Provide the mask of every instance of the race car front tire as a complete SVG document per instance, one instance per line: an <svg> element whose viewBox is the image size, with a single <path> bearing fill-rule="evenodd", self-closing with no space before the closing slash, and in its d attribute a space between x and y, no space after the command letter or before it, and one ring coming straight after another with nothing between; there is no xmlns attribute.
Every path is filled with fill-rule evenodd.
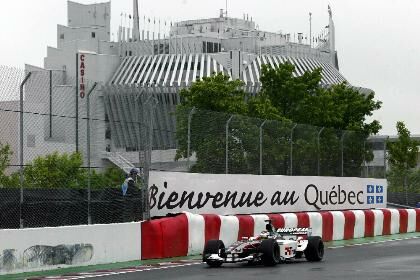
<svg viewBox="0 0 420 280"><path fill-rule="evenodd" d="M205 262L211 267L220 267L223 263L223 261L211 260L208 259L209 256L213 254L217 254L218 256L223 258L225 254L225 246L222 240L209 240L206 244L203 253L203 262Z"/></svg>
<svg viewBox="0 0 420 280"><path fill-rule="evenodd" d="M304 252L306 260L308 261L313 262L321 261L323 259L324 253L324 245L322 240L321 237L317 236L312 236L308 237L308 243L307 247Z"/></svg>
<svg viewBox="0 0 420 280"><path fill-rule="evenodd" d="M262 240L260 247L260 251L262 254L261 259L262 261L265 266L273 266L279 263L280 261L280 249L278 243L273 239L265 239L267 240Z"/></svg>
<svg viewBox="0 0 420 280"><path fill-rule="evenodd" d="M297 251L295 255L295 259L298 259L302 258L303 254L303 252L301 251Z"/></svg>

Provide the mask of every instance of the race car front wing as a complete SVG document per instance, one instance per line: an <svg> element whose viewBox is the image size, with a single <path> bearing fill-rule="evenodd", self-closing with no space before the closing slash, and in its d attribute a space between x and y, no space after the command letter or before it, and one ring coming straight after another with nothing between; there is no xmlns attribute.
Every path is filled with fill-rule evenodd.
<svg viewBox="0 0 420 280"><path fill-rule="evenodd" d="M221 257L217 254L211 254L208 258L207 256L207 260L212 261L218 261L226 263L233 263L249 261L253 261L257 259L258 259L258 255L256 254L249 255L245 257L239 257L239 254L227 254L225 259Z"/></svg>

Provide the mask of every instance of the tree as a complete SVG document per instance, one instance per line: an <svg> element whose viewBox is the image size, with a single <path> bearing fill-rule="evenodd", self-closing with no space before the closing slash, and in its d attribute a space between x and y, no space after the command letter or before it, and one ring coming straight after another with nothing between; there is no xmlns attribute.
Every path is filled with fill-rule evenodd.
<svg viewBox="0 0 420 280"><path fill-rule="evenodd" d="M300 124L306 124L321 127L333 128L339 130L348 130L361 132L367 135L377 134L381 128L379 122L375 120L370 123L366 123L366 118L372 115L374 111L380 109L382 102L373 100L375 95L373 92L366 95L360 93L345 82L337 85L333 85L326 88L321 85L322 69L318 68L311 72L307 71L302 76L294 77L295 66L289 63L285 63L274 69L267 65L263 65L261 79L262 87L261 94L268 97L273 105L283 117Z"/></svg>
<svg viewBox="0 0 420 280"><path fill-rule="evenodd" d="M35 158L31 164L24 169L24 174L25 188L78 188L86 175L86 171L82 167L83 161L81 153L63 154L55 153Z"/></svg>
<svg viewBox="0 0 420 280"><path fill-rule="evenodd" d="M398 134L398 140L394 142L387 141L389 155L388 159L391 167L396 168L402 170L413 168L417 166L417 157L418 155L420 142L415 140L411 139L410 135L411 135L410 131L408 130L403 122L399 121L396 125L397 130Z"/></svg>
<svg viewBox="0 0 420 280"><path fill-rule="evenodd" d="M107 168L105 172L101 173L94 170L89 174L87 169L83 167L83 161L81 153L62 154L56 153L38 157L24 169L24 188L81 188L86 189L88 184L88 178L90 178L91 189L97 189L113 187L119 187L125 176L124 172L118 168L112 167ZM15 174L9 178L9 183L12 187L15 185L17 176Z"/></svg>
<svg viewBox="0 0 420 280"><path fill-rule="evenodd" d="M126 175L120 168L113 167L109 167L103 172L98 172L95 170L91 171L90 179L91 189L115 188L119 188L124 180ZM86 189L88 182L89 175L86 169L83 175L82 179L79 183L79 185Z"/></svg>
<svg viewBox="0 0 420 280"><path fill-rule="evenodd" d="M11 150L10 145L7 144L5 145L0 142L0 185L5 185L7 182L7 177L4 173L6 169L10 163L10 158L13 154L13 152Z"/></svg>
<svg viewBox="0 0 420 280"><path fill-rule="evenodd" d="M294 76L295 67L288 62L275 69L263 64L261 77L262 89L256 96L250 96L242 90L243 83L239 81L232 81L221 73L194 83L190 88L181 91L181 103L177 108L177 137L179 145L176 159L190 157L194 151L198 161L191 171L221 173L225 172L226 144L229 149L229 173L256 173L259 169L260 147L261 136L263 143L263 174L288 174L292 167L295 175L317 175L317 162L323 162L323 175L340 176L341 160L346 161L345 175L354 176L359 175L361 163L374 155L362 144L370 134L376 134L381 127L378 121L366 122L366 118L381 107L381 101L374 101L374 93L363 95L344 83L327 87L321 85L322 69L316 69L298 77ZM188 126L192 130L188 156ZM293 157L293 167L290 166L291 144L294 148ZM226 140L226 129L228 129L228 144ZM318 137L323 140L318 145ZM322 159L318 159L318 154L322 154ZM296 127L295 123L304 124ZM263 134L259 134L263 126Z"/></svg>
<svg viewBox="0 0 420 280"><path fill-rule="evenodd" d="M378 121L366 122L366 118L381 107L382 102L374 100L374 93L363 95L346 83L325 87L321 86L322 69L316 69L311 72L305 72L302 76L294 77L295 67L288 62L275 69L267 65L263 65L261 79L262 87L261 94L268 97L271 102L281 115L279 118L287 119L293 122L307 125L299 125L295 130L293 141L296 148L293 161L295 163L293 169L295 174L304 175L315 175L312 170L316 170L318 153L322 155L322 161L326 167L322 168L324 175L341 175L342 171L337 168L342 160L346 163L343 174L347 176L359 175L361 163L374 157L372 152L363 144L369 135L378 133L381 127ZM322 139L318 152L317 138L319 132L323 134L318 136Z"/></svg>
<svg viewBox="0 0 420 280"><path fill-rule="evenodd" d="M211 76L203 78L203 80L197 80L190 88L181 90L180 95L182 100L181 107L192 108L194 107L211 111L235 114L246 115L247 113L246 93L240 88L244 84L239 80L230 81L228 76L223 75L223 73L219 73Z"/></svg>
<svg viewBox="0 0 420 280"><path fill-rule="evenodd" d="M388 153L389 151L388 160L391 167L390 178L393 178L390 182L391 187L398 187L398 182L402 181L403 187L407 192L408 185L407 180L411 173L411 170L417 166L417 160L419 149L420 142L413 139L411 139L411 134L403 122L399 121L396 125L397 130L398 134L398 140L394 142L387 141Z"/></svg>
<svg viewBox="0 0 420 280"><path fill-rule="evenodd" d="M279 119L280 117L276 109L268 98L262 95L250 96L242 89L244 83L238 80L231 81L229 77L220 73L194 82L190 88L181 90L181 103L177 108L177 133L178 147L176 159L185 158L195 153L198 161L192 168L192 172L225 173L226 126L229 121L229 135L228 140L230 173L246 173L259 172L256 167L258 151L257 146L259 135L258 127L262 124L263 119ZM188 123L190 119L191 138L190 142L190 155L187 155L188 151Z"/></svg>
<svg viewBox="0 0 420 280"><path fill-rule="evenodd" d="M262 84L262 88L259 95L266 96L282 117L293 121L300 120L300 116L302 115L302 106L306 98L310 95L314 95L323 89L319 86L322 77L320 69L317 69L312 72L305 72L303 76L295 77L293 75L295 68L291 63L280 64L278 68L273 68L267 65L263 65L260 80Z"/></svg>
<svg viewBox="0 0 420 280"><path fill-rule="evenodd" d="M13 154L13 152L11 150L10 145L7 144L5 145L0 142L0 176L4 175L4 172L10 163L10 156L14 155Z"/></svg>

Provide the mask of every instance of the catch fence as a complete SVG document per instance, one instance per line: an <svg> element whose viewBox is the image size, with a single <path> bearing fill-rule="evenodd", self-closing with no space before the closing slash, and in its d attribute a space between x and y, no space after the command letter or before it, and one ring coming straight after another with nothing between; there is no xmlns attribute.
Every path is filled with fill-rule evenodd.
<svg viewBox="0 0 420 280"><path fill-rule="evenodd" d="M366 135L354 132L299 124L283 121L266 120L178 106L180 102L178 93L180 89L129 87L99 84L89 81L84 82L86 92L82 98L75 78L60 70L29 69L28 71L0 66L0 228L20 228L137 221L149 218L146 188L149 170L222 174L240 174L306 176L385 177L385 165L372 167L374 148ZM140 168L136 191L127 196L123 194L121 186L132 168ZM395 191L401 191L399 180L394 181ZM415 192L416 188L408 188L405 192ZM413 185L414 180L407 180Z"/></svg>

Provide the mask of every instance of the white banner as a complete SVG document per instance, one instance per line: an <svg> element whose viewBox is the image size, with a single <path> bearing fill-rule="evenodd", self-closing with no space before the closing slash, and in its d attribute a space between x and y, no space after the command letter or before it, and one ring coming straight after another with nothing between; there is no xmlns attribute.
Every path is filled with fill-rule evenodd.
<svg viewBox="0 0 420 280"><path fill-rule="evenodd" d="M269 213L312 211L358 209L385 208L387 200L387 181L383 179L336 177L311 177L271 175L249 175L201 174L166 172L154 172L150 173L150 186L149 191L152 216L164 216L169 213L175 213L186 211L197 214L218 214L222 215L239 214Z"/></svg>

